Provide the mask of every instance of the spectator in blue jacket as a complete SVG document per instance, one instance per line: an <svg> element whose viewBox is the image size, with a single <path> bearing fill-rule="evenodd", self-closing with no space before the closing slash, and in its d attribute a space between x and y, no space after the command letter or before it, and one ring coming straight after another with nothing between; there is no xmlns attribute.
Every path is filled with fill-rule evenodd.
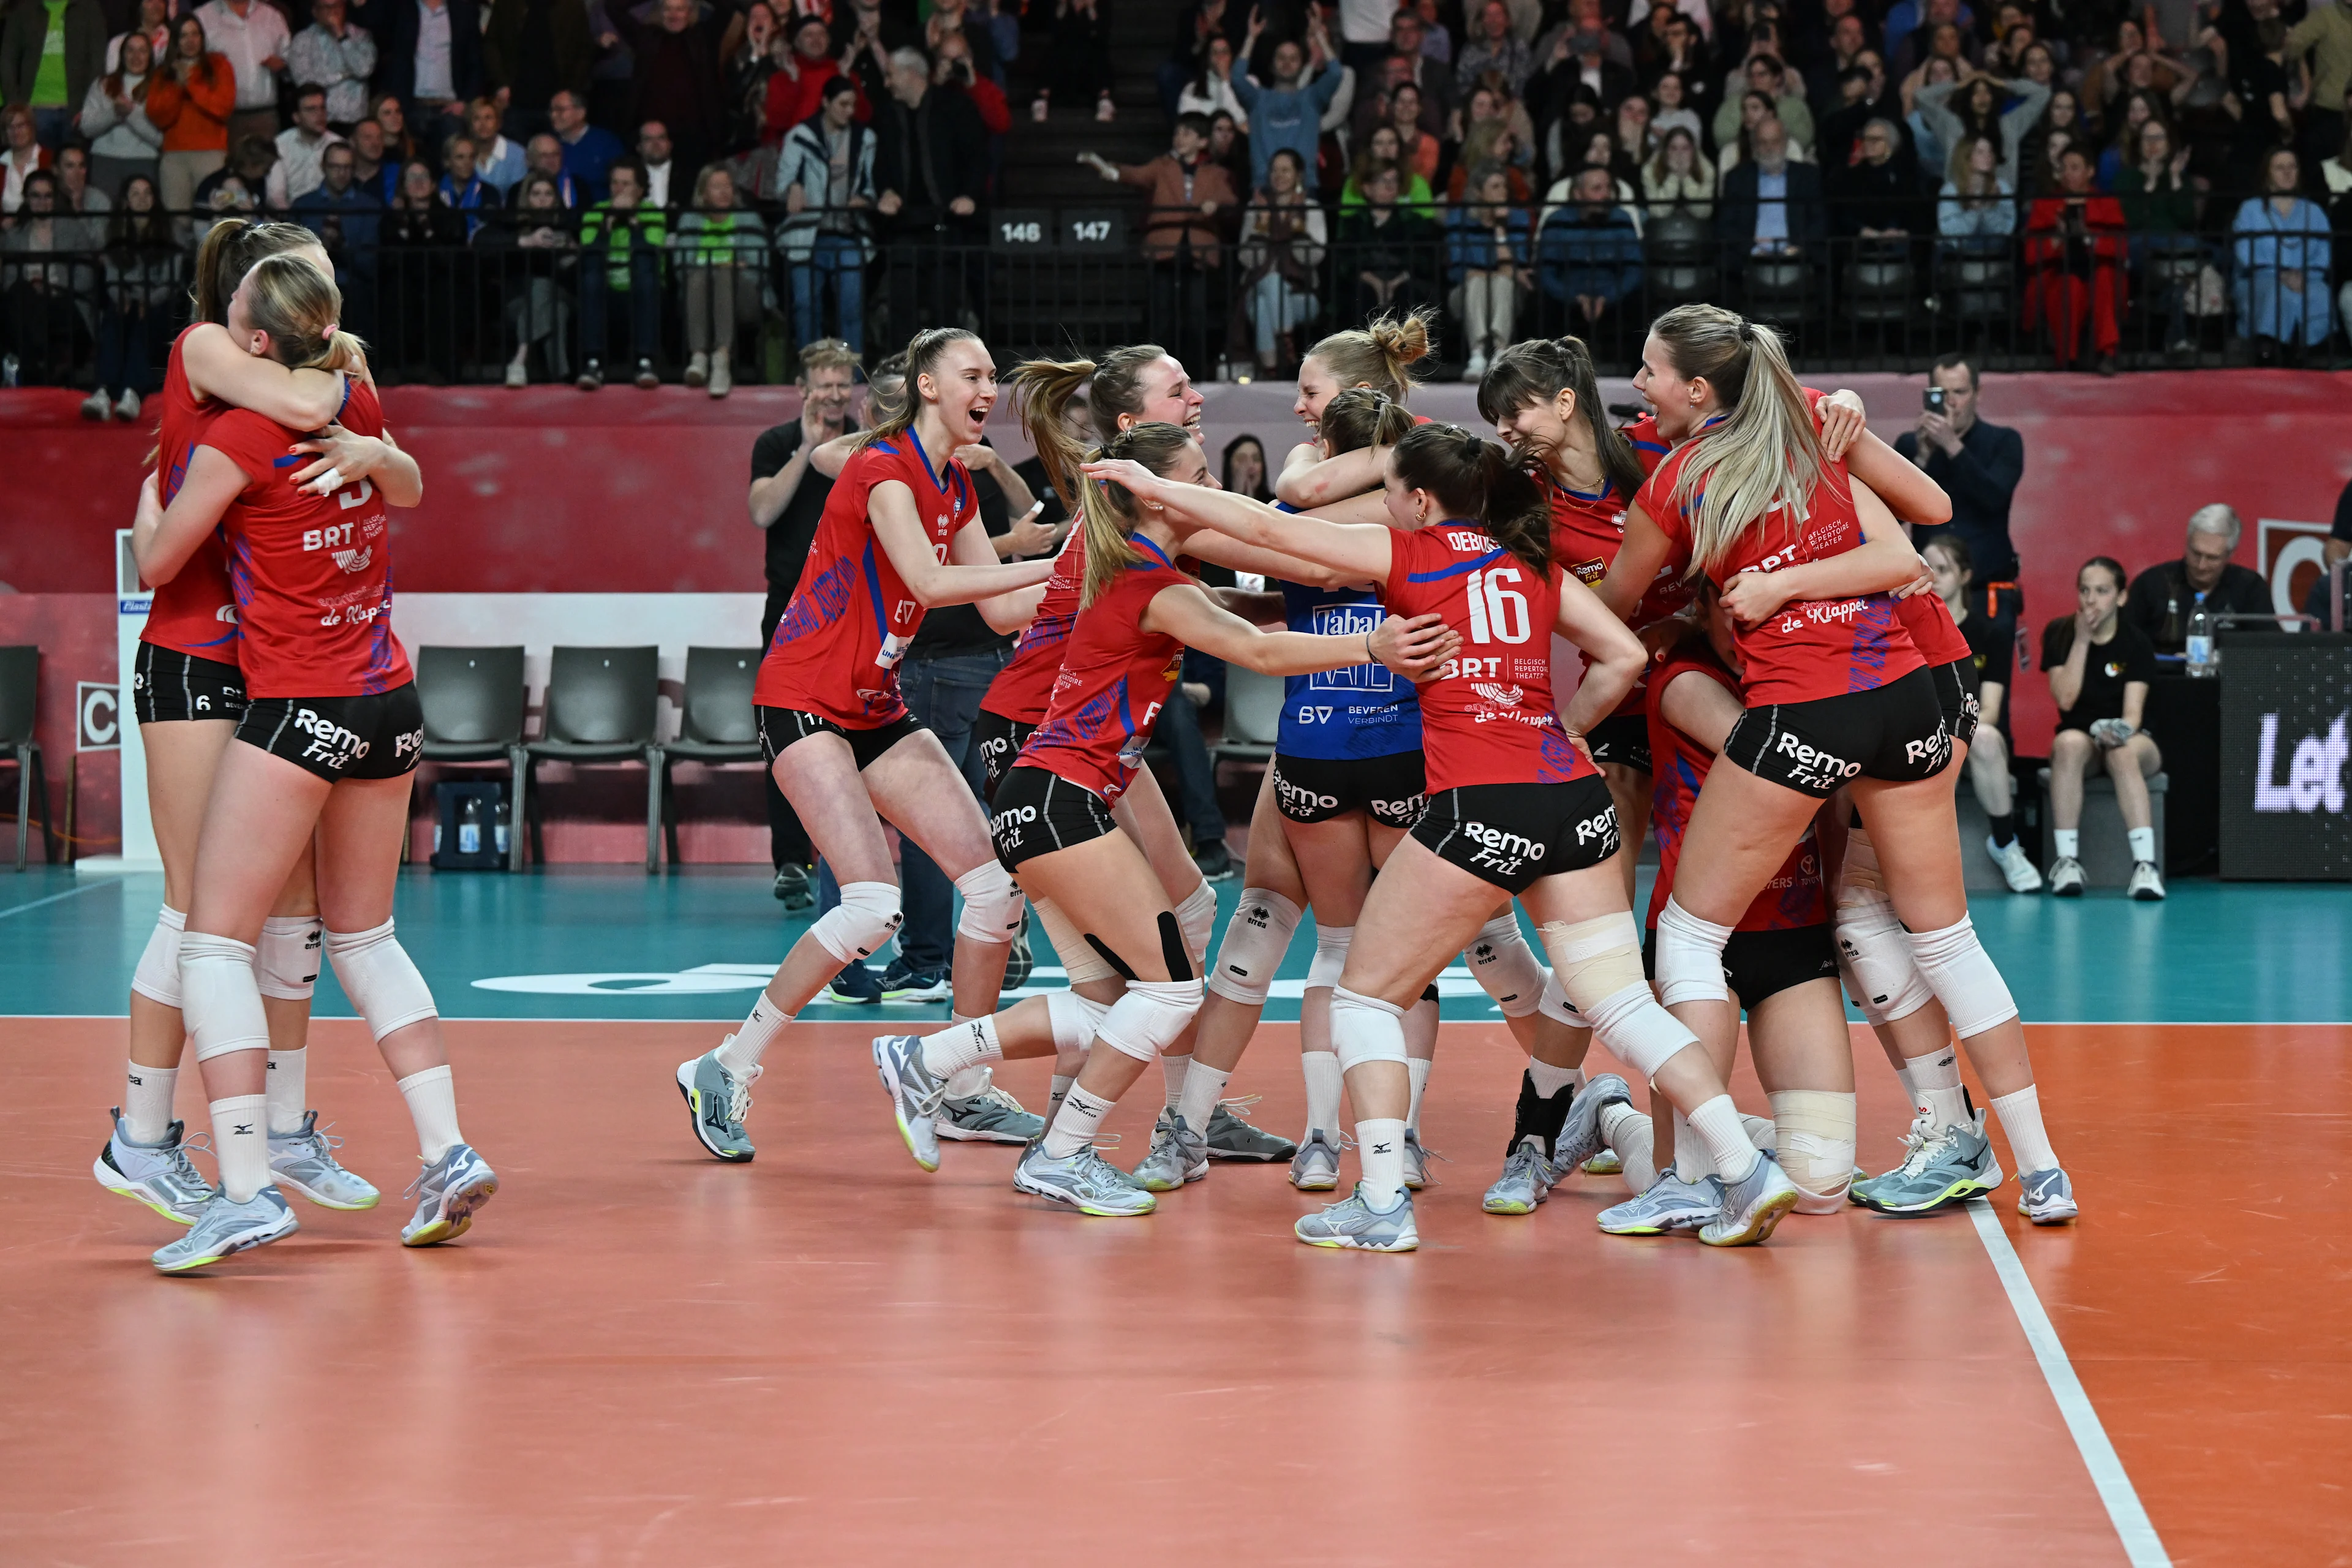
<svg viewBox="0 0 2352 1568"><path fill-rule="evenodd" d="M1643 276L1641 241L1633 215L1615 200L1614 179L1606 166L1586 165L1575 175L1571 203L1555 211L1545 223L1538 241L1540 286L1549 298L1572 307L1580 331L1599 324L1607 310L1640 289Z"/></svg>
<svg viewBox="0 0 2352 1568"><path fill-rule="evenodd" d="M1319 68L1312 80L1305 80L1310 55L1296 41L1286 39L1274 47L1271 63L1274 85L1261 86L1249 77L1245 68L1264 26L1255 19L1243 49L1236 57L1228 79L1249 121L1253 189L1265 186L1272 154L1286 147L1298 153L1307 169L1316 167L1321 118L1343 81L1343 68L1332 56L1319 18L1310 21L1308 45Z"/></svg>
<svg viewBox="0 0 2352 1568"><path fill-rule="evenodd" d="M1509 176L1502 163L1488 161L1471 170L1465 187L1465 202L1449 214L1447 224L1447 278L1454 291L1450 304L1463 325L1470 353L1464 379L1475 381L1485 374L1491 357L1512 346L1521 296L1531 289L1532 219L1528 208L1512 204Z"/></svg>
<svg viewBox="0 0 2352 1568"><path fill-rule="evenodd" d="M2327 278L2331 262L2330 229L2325 210L2299 194L2300 161L2292 148L2273 149L2265 162L2265 194L2244 201L2232 226L2236 268L2233 288L2240 335L2255 339L2265 363L2281 344L2315 346L2326 341L2332 325Z"/></svg>

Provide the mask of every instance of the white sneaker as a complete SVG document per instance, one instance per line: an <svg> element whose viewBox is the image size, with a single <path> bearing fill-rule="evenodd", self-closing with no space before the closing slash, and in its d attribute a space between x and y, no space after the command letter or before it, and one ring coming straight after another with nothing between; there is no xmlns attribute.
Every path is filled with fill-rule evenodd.
<svg viewBox="0 0 2352 1568"><path fill-rule="evenodd" d="M141 412L142 401L134 390L127 389L114 406L114 416L118 421L135 424Z"/></svg>
<svg viewBox="0 0 2352 1568"><path fill-rule="evenodd" d="M709 355L704 353L696 353L691 355L683 377L685 384L690 387L702 387L707 384L709 377Z"/></svg>
<svg viewBox="0 0 2352 1568"><path fill-rule="evenodd" d="M2027 857L2021 841L2013 838L2007 847L1999 847L1989 835L1985 842L1986 852L2000 868L2011 890L2021 894L2039 891L2044 883L2042 875Z"/></svg>
<svg viewBox="0 0 2352 1568"><path fill-rule="evenodd" d="M2062 857L2053 863L2048 877L2048 891L2055 897L2080 897L2085 889L2085 875L2080 861L2071 857Z"/></svg>
<svg viewBox="0 0 2352 1568"><path fill-rule="evenodd" d="M1488 366L1488 358L1482 348L1473 352L1465 368L1463 378L1465 383L1476 383L1482 379Z"/></svg>
<svg viewBox="0 0 2352 1568"><path fill-rule="evenodd" d="M724 398L731 392L731 358L730 351L722 349L714 353L710 361L708 385L709 395L714 398Z"/></svg>
<svg viewBox="0 0 2352 1568"><path fill-rule="evenodd" d="M528 372L526 363L520 361L509 362L505 373L505 385L512 390L528 386Z"/></svg>
<svg viewBox="0 0 2352 1568"><path fill-rule="evenodd" d="M82 401L81 417L103 423L112 418L112 407L108 393L101 387Z"/></svg>
<svg viewBox="0 0 2352 1568"><path fill-rule="evenodd" d="M2151 862L2138 861L2135 865L2127 882L2127 895L2131 900L2146 901L2160 901L2166 898L2166 889L2160 875Z"/></svg>

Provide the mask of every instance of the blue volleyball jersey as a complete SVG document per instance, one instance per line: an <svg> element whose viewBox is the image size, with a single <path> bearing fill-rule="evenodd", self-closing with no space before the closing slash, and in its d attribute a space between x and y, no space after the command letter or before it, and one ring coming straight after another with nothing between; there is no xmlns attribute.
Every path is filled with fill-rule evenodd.
<svg viewBox="0 0 2352 1568"><path fill-rule="evenodd" d="M1375 661L1329 671L1286 677L1276 748L1282 755L1316 760L1344 760L1383 757L1422 749L1420 708L1412 684ZM1298 633L1365 637L1386 616L1377 594L1362 588L1312 588L1281 582L1288 628Z"/></svg>

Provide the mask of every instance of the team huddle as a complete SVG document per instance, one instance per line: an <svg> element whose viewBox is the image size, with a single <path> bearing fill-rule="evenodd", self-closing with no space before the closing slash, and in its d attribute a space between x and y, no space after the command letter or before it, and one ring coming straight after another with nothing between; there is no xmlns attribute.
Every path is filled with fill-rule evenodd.
<svg viewBox="0 0 2352 1568"><path fill-rule="evenodd" d="M789 952L743 1024L676 1075L698 1140L722 1161L752 1159L746 1121L766 1053L842 966L877 952L901 922L887 822L929 856L961 891L948 1028L875 1040L872 1058L900 1138L926 1172L958 1138L1020 1142L1013 1188L1095 1215L1139 1216L1223 1160L1284 1162L1300 1191L1337 1191L1349 1148L1360 1170L1349 1196L1297 1222L1304 1243L1392 1252L1418 1246L1412 1193L1428 1179L1419 1117L1439 1037L1436 977L1460 957L1529 1057L1488 1213L1528 1215L1572 1171L1622 1175L1632 1195L1598 1216L1612 1235L1691 1231L1716 1247L1762 1242L1790 1211L1932 1213L2003 1181L1952 1045L1968 1050L2018 1157L2021 1213L2061 1224L2076 1205L2042 1124L2017 1008L1968 921L1952 784L1975 727L1974 661L1900 526L1948 519L1943 491L1864 428L1856 403L1800 387L1772 331L1713 306L1685 306L1654 322L1637 382L1652 411L1622 431L1607 421L1589 353L1576 339L1521 343L1495 359L1477 398L1502 441L1409 412L1426 324L1412 317L1328 337L1303 363L1297 409L1314 435L1289 456L1272 505L1223 490L1211 476L1184 367L1155 344L998 370L972 333L933 329L871 379L870 425L811 455L835 479L799 590L778 623L753 693L763 753L841 892ZM231 221L212 230L198 265L198 321L173 347L156 461L132 540L153 600L134 686L167 892L132 984L131 1067L98 1179L189 1228L153 1258L166 1272L202 1267L296 1229L283 1189L338 1209L375 1205L306 1104L302 1041L320 952L372 1030L415 1120L423 1164L405 1245L458 1236L499 1184L461 1135L435 1004L390 919L423 717L404 652L391 631L388 506L417 503L422 476L390 437L323 258L305 230ZM1277 742L1254 814L1244 891L1225 925L1142 755L1188 648L1287 682ZM987 811L899 695L898 665L929 610L962 604L1020 641L981 706ZM1076 522L1052 560L999 562L958 450L975 442L1005 390ZM1255 1126L1223 1095L1307 911L1318 932L1299 1026L1307 1123L1296 1142ZM1899 1166L1862 1180L1841 982L1874 1026L1916 1110ZM1156 1058L1167 1090L1149 1150L1130 1172L1102 1157L1100 1124ZM998 1010L1008 956L1034 909L1068 985ZM220 1184L205 1182L170 1107L184 1040L203 1073ZM1050 1105L1034 1116L992 1082L997 1061L1055 1058ZM1727 1090L1742 1015L1771 1116L1743 1115ZM1662 864L1643 921L1633 914L1635 852L1649 827ZM1583 676L1563 709L1550 682L1555 635L1582 655ZM1595 1037L1649 1088L1581 1068ZM1205 586L1202 563L1265 580L1266 590ZM1082 399L1100 444L1073 429Z"/></svg>

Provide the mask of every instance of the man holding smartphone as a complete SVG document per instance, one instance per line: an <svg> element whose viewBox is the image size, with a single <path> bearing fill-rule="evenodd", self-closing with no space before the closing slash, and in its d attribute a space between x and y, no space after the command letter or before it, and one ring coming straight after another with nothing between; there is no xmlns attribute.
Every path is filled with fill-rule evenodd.
<svg viewBox="0 0 2352 1568"><path fill-rule="evenodd" d="M1914 542L1920 548L1948 531L1966 543L1974 565L1970 608L2013 643L2023 599L2017 583L2018 563L2010 533L2010 508L2024 468L2024 447L2019 431L1984 422L1978 416L1979 375L1965 355L1956 353L1940 357L1930 370L1923 411L1912 430L1898 436L1895 448L1937 481L1952 499L1953 515L1948 526L1915 531Z"/></svg>

